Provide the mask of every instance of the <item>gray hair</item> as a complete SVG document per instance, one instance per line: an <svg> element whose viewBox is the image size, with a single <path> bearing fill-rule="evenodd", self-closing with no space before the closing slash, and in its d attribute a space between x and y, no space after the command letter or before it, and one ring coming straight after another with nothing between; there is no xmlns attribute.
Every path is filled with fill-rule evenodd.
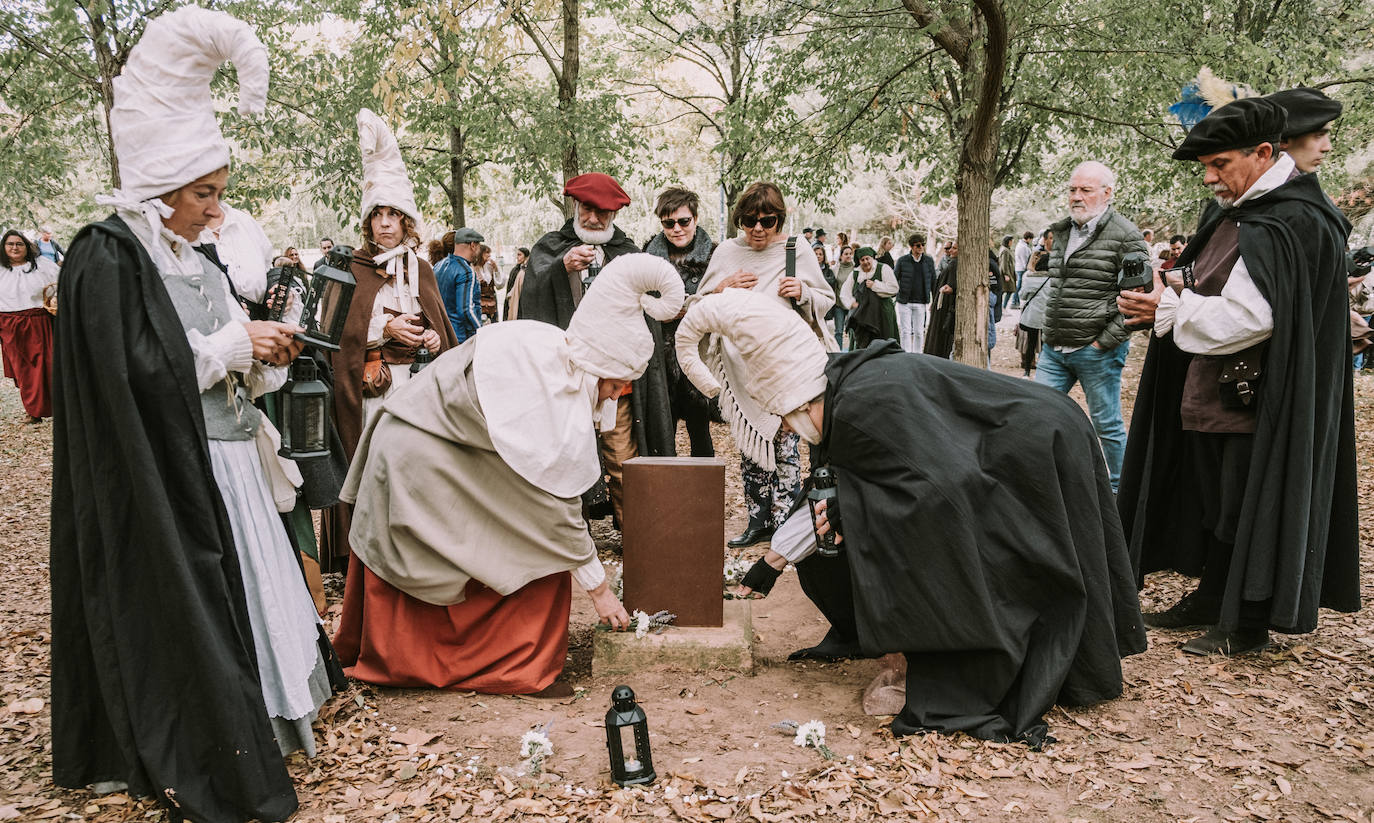
<svg viewBox="0 0 1374 823"><path fill-rule="evenodd" d="M1103 186L1114 191L1116 187L1116 175L1109 167L1098 161L1090 160L1079 163L1072 171L1071 178L1082 173L1092 176Z"/></svg>

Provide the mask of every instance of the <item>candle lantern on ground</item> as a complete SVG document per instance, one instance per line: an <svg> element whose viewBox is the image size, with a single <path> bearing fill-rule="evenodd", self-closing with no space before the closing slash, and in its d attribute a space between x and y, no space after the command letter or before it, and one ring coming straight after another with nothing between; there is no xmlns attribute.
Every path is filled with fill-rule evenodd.
<svg viewBox="0 0 1374 823"><path fill-rule="evenodd" d="M281 393L282 444L278 454L291 459L306 459L327 456L329 452L328 427L329 389L319 378L315 362L311 356L305 355L296 360L290 367L289 379Z"/></svg>
<svg viewBox="0 0 1374 823"><path fill-rule="evenodd" d="M612 781L621 786L649 784L657 778L652 763L646 717L641 707L636 703L634 693L630 687L621 684L612 691L612 706L604 718Z"/></svg>

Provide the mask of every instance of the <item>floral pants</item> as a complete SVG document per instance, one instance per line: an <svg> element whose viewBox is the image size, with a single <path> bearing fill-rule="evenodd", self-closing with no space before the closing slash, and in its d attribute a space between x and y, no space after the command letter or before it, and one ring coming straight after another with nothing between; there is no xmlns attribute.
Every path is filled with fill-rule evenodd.
<svg viewBox="0 0 1374 823"><path fill-rule="evenodd" d="M800 437L794 432L779 432L774 441L776 471L769 472L747 457L741 455L741 470L750 528L764 527L775 528L780 526L786 518L792 504L801 490Z"/></svg>

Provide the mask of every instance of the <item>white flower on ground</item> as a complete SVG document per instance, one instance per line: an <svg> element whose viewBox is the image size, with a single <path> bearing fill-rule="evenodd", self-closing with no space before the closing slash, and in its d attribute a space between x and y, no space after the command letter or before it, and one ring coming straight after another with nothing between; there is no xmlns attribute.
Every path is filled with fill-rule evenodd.
<svg viewBox="0 0 1374 823"><path fill-rule="evenodd" d="M642 610L635 610L631 616L635 626L635 634L636 638L641 639L647 635L651 627L652 623L650 616Z"/></svg>
<svg viewBox="0 0 1374 823"><path fill-rule="evenodd" d="M521 759L528 759L536 757L544 758L553 755L553 747L551 742L543 732L538 730L530 730L523 735L521 741Z"/></svg>
<svg viewBox="0 0 1374 823"><path fill-rule="evenodd" d="M824 723L818 720L812 720L799 726L794 739L794 744L803 747L812 747L817 749L826 760L831 759L834 755L826 745L825 738L826 729Z"/></svg>
<svg viewBox="0 0 1374 823"><path fill-rule="evenodd" d="M542 729L527 731L521 738L520 755L525 762L530 774L537 775L542 772L542 765L545 759L553 754L553 745Z"/></svg>

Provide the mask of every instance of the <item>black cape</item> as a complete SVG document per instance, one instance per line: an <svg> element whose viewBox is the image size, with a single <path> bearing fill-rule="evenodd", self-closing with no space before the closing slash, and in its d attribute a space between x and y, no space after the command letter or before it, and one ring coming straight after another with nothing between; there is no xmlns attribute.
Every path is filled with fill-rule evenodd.
<svg viewBox="0 0 1374 823"><path fill-rule="evenodd" d="M519 318L552 323L566 330L576 307L563 257L572 247L583 243L574 230L574 224L571 218L557 231L547 233L532 247L519 303ZM675 422L672 415L665 359L666 350L661 322L645 315L646 323L654 340L654 352L643 375L634 382L631 396L635 438L640 456L675 456ZM603 246L607 262L621 255L641 251L617 226L611 240Z"/></svg>
<svg viewBox="0 0 1374 823"><path fill-rule="evenodd" d="M954 340L955 316L955 308L957 296L957 259L949 259L938 273L931 296L932 303L928 328L923 349L924 353L947 359L951 356ZM950 286L951 292L943 295L939 290L946 285Z"/></svg>
<svg viewBox="0 0 1374 823"><path fill-rule="evenodd" d="M249 615L228 517L213 476L192 357L183 328L152 260L122 221L115 217L85 228L76 236L64 267L55 336L53 482L51 526L53 780L76 789L98 781L125 781L133 794L155 796L177 814L199 821L284 820L298 807L293 787L273 735L259 682Z"/></svg>
<svg viewBox="0 0 1374 823"><path fill-rule="evenodd" d="M1344 255L1350 224L1321 191L1316 175L1307 174L1234 209L1211 209L1178 264L1188 265L1224 218L1239 221L1240 251L1254 283L1273 309L1274 331L1267 347L1257 402L1257 427L1220 622L1223 629L1236 626L1242 601L1269 602L1269 628L1293 634L1314 630L1319 606L1348 612L1359 609L1358 538L1352 371ZM1139 583L1149 572L1170 569L1197 577L1205 555L1205 538L1190 481L1191 456L1185 452L1179 407L1190 355L1178 349L1170 335L1152 340L1144 363L1126 449L1118 501Z"/></svg>
<svg viewBox="0 0 1374 823"><path fill-rule="evenodd" d="M1053 704L1084 705L1120 696L1122 686L1121 657L1144 650L1146 642L1129 560L1098 440L1087 417L1072 399L1050 388L925 355L903 353L897 343L888 341L830 358L821 456L837 472L842 534L851 571L857 640L867 654L905 652L908 660L906 707L892 724L898 734L924 730L963 731L982 738L1043 743L1047 730L1042 716Z"/></svg>
<svg viewBox="0 0 1374 823"><path fill-rule="evenodd" d="M891 297L883 297L870 289L864 287L856 289L859 293L856 301L857 305L850 313L847 319L847 325L853 336L855 348L865 348L874 341L886 339L897 339L898 335L895 311ZM878 264L878 269L875 279L883 279L885 272L888 277L895 277L893 271L884 264Z"/></svg>

